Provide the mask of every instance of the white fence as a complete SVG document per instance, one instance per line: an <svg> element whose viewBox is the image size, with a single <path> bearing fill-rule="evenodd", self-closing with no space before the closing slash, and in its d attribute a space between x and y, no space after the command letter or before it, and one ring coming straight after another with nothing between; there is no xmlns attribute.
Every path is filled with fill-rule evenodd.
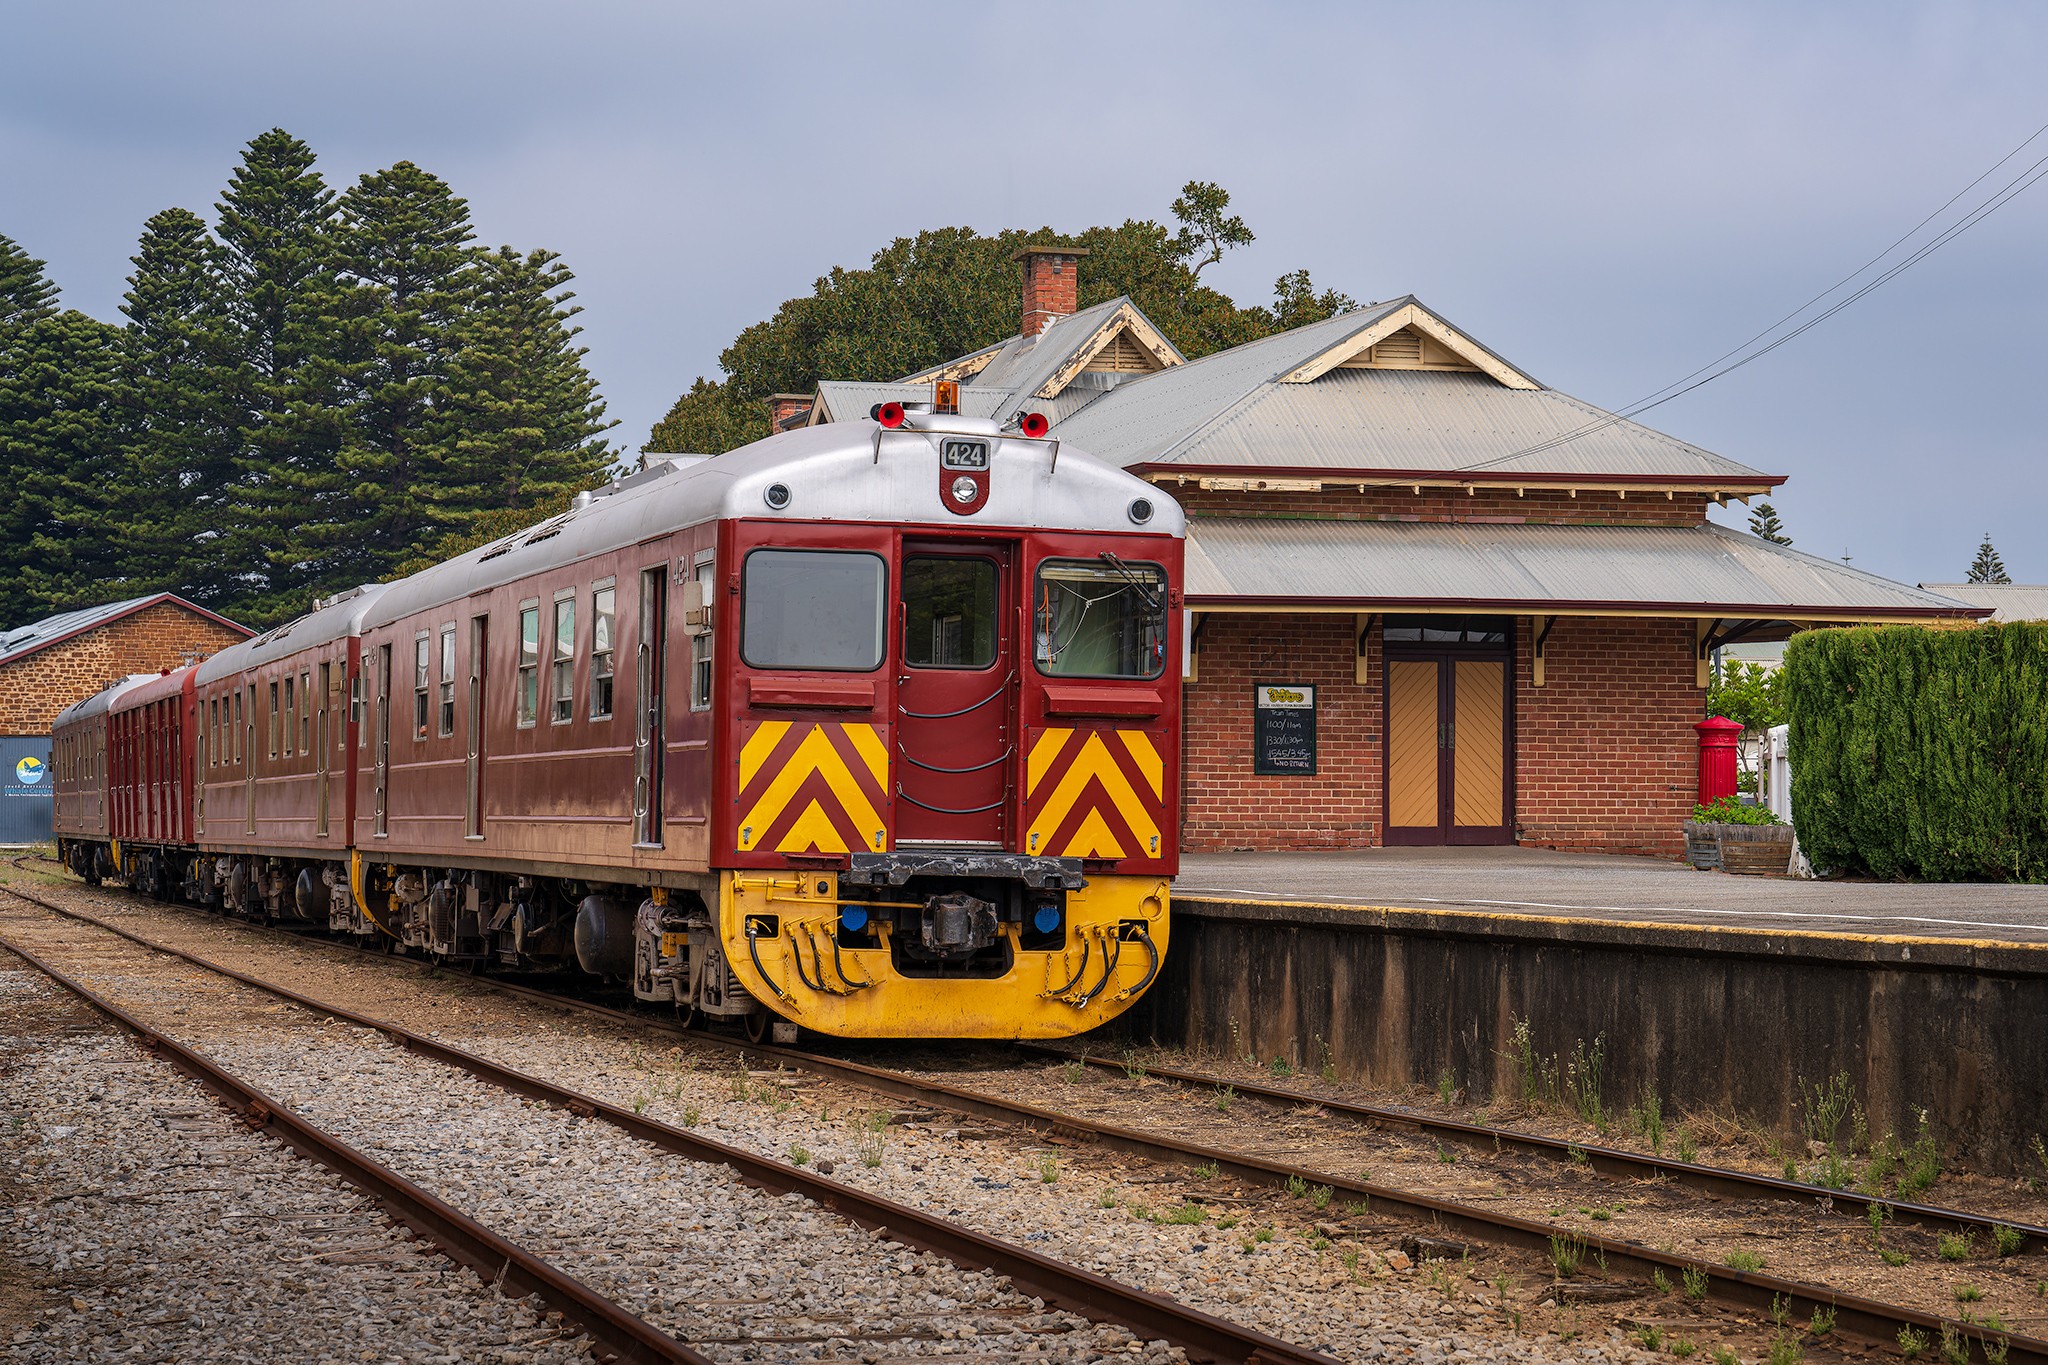
<svg viewBox="0 0 2048 1365"><path fill-rule="evenodd" d="M1766 731L1759 745L1759 769L1763 802L1782 821L1792 824L1790 749L1788 725L1778 725ZM1794 876L1811 877L1813 873L1810 864L1798 846L1796 832L1790 871Z"/></svg>

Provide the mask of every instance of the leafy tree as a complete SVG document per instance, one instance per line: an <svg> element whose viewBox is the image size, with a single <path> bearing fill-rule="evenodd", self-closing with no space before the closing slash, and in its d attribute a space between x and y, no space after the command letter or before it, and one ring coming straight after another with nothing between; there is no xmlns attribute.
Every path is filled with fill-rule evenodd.
<svg viewBox="0 0 2048 1365"><path fill-rule="evenodd" d="M1974 583L2008 584L2012 581L1987 531L1979 545L1975 558L1968 571L1967 582Z"/></svg>
<svg viewBox="0 0 2048 1365"><path fill-rule="evenodd" d="M1050 229L1006 230L987 237L962 227L927 230L884 246L862 269L837 268L817 279L810 294L785 301L769 319L746 328L720 356L724 380L698 378L650 433L648 450L719 453L767 434L765 399L775 392L807 392L822 380L891 378L924 369L1016 335L1019 317L1019 283L1014 253L1027 244L1066 245L1089 251L1078 302L1083 309L1125 294L1191 359L1355 306L1337 290L1316 293L1304 270L1280 278L1273 307L1243 307L1199 282L1200 268L1253 237L1239 218L1227 214L1228 195L1213 185L1191 181L1176 202L1177 231L1150 220L1132 220L1068 235Z"/></svg>
<svg viewBox="0 0 2048 1365"><path fill-rule="evenodd" d="M1755 773L1747 771L1746 745L1761 739L1766 731L1788 721L1783 697L1781 669L1767 669L1759 663L1741 660L1730 660L1722 665L1706 699L1707 714L1721 716L1744 726L1737 752L1745 772L1744 789L1755 791Z"/></svg>
<svg viewBox="0 0 2048 1365"><path fill-rule="evenodd" d="M1792 539L1787 535L1773 506L1768 502L1759 502L1750 514L1749 525L1750 533L1770 543L1789 546L1793 543Z"/></svg>
<svg viewBox="0 0 2048 1365"><path fill-rule="evenodd" d="M44 273L46 263L31 257L12 239L0 233L0 330L16 327L55 311L57 289Z"/></svg>
<svg viewBox="0 0 2048 1365"><path fill-rule="evenodd" d="M133 483L123 489L119 520L130 572L144 584L174 590L209 607L223 607L242 588L232 533L241 515L237 500L242 464L241 420L230 303L223 286L221 251L195 213L174 208L156 214L146 222L122 309L130 321L125 333L124 431Z"/></svg>

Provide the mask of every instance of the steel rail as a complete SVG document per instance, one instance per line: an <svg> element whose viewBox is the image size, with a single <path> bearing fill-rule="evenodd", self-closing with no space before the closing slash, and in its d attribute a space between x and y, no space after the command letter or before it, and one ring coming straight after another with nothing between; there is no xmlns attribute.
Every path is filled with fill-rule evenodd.
<svg viewBox="0 0 2048 1365"><path fill-rule="evenodd" d="M1125 1326L1149 1338L1163 1338L1198 1361L1258 1362L1262 1365L1334 1365L1329 1357L973 1230L799 1168L723 1144L542 1079L394 1024L325 1002L9 887L0 890L59 915L95 926L147 950L162 953L312 1011L382 1034L395 1044L428 1059L457 1068L503 1090L604 1121L649 1144L694 1161L731 1167L747 1183L778 1194L796 1192L843 1218L962 1265L1007 1277L1018 1290L1090 1319Z"/></svg>
<svg viewBox="0 0 2048 1365"><path fill-rule="evenodd" d="M846 1084L964 1115L1020 1126L1068 1140L1177 1165L1213 1167L1246 1183L1281 1188L1303 1181L1364 1198L1373 1210L1459 1232L1480 1241L1548 1254L1557 1238L1571 1237L1590 1261L1646 1279L1660 1270L1675 1279L1688 1271L1707 1277L1708 1295L1727 1304L1772 1314L1783 1311L1810 1318L1817 1309L1835 1314L1835 1330L1890 1347L1906 1329L1924 1333L1937 1345L1946 1330L1974 1360L1988 1361L2003 1342L2001 1360L2026 1365L2048 1365L2048 1340L2005 1332L1755 1272L1749 1272L1489 1210L1070 1115L906 1074L791 1048L743 1042L529 986L477 977L463 979L561 1009L605 1017L626 1027L675 1035L774 1061ZM298 937L301 941L375 957L370 952ZM38 901L59 913L98 923L93 917ZM108 924L102 926L126 937L137 937ZM1952 1218L1973 1217L1936 1209Z"/></svg>
<svg viewBox="0 0 2048 1365"><path fill-rule="evenodd" d="M2023 1239L2013 1255L2048 1250L2048 1227L1931 1205L1822 1186L1583 1143L1576 1143L1521 1131L1438 1118L1406 1110L1361 1104L1266 1084L1141 1063L1144 1074L1184 1085L1220 1089L1227 1086L1240 1095L1284 1104L1313 1106L1373 1123L1393 1125L1452 1140L1472 1148L1511 1149L1564 1163L1581 1164L1603 1174L1632 1179L1667 1180L1705 1193L1744 1198L1772 1198L1791 1203L1808 1203L1861 1221L1862 1214L1849 1212L1873 1204L1882 1207L1886 1221L1904 1222L1938 1231L1952 1228L1989 1237L1996 1228L2009 1228ZM1037 1043L1015 1042L1019 1051L1117 1072L1126 1071L1125 1063Z"/></svg>
<svg viewBox="0 0 2048 1365"><path fill-rule="evenodd" d="M511 1298L535 1293L598 1343L608 1358L621 1362L667 1362L671 1365L712 1365L712 1361L513 1242L492 1231L219 1066L203 1054L164 1035L22 945L0 935L0 946L133 1035L144 1050L154 1053L213 1093L222 1105L253 1128L264 1131L301 1156L326 1167L489 1284L499 1284Z"/></svg>

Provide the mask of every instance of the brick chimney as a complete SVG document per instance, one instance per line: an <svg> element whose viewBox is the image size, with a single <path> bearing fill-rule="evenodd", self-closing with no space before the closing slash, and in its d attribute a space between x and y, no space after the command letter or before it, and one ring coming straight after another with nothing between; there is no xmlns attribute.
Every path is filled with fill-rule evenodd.
<svg viewBox="0 0 2048 1365"><path fill-rule="evenodd" d="M1051 246L1026 246L1014 254L1022 264L1022 299L1020 335L1034 338L1056 317L1071 315L1078 311L1078 259L1087 254L1086 249Z"/></svg>
<svg viewBox="0 0 2048 1365"><path fill-rule="evenodd" d="M812 404L812 395L807 393L777 393L770 396L768 400L770 411L770 436L803 424L807 418Z"/></svg>

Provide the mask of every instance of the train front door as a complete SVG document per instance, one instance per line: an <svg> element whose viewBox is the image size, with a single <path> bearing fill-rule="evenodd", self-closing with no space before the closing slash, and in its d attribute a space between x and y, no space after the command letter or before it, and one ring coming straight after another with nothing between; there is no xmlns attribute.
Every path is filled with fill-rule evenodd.
<svg viewBox="0 0 2048 1365"><path fill-rule="evenodd" d="M995 542L904 542L898 611L898 711L895 721L896 844L900 847L1004 848L1016 743L1017 650L1013 547Z"/></svg>

